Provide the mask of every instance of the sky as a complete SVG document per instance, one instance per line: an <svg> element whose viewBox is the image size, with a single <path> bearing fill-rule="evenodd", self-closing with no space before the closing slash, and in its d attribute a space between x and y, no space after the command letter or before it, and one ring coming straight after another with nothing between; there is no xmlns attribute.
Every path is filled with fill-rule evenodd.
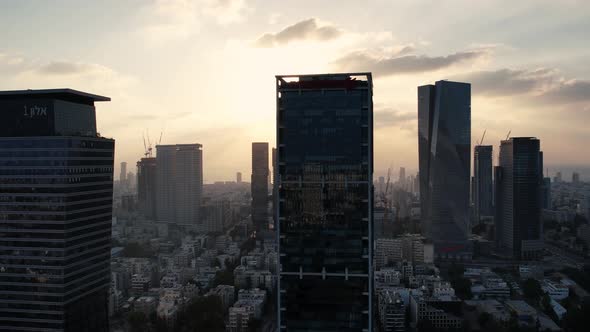
<svg viewBox="0 0 590 332"><path fill-rule="evenodd" d="M251 141L275 142L275 75L371 71L374 79L375 145L375 176L384 175L391 166L395 175L402 165L411 173L417 171L417 86L445 79L472 83L472 144L479 140L486 129L484 144L494 145L496 160L499 143L507 136L538 136L551 177L558 170L578 170L590 181L590 48L588 42L590 27L590 2L570 0L477 1L467 0L371 0L365 1L333 0L281 0L170 0L38 1L0 1L0 90L6 90L66 87L111 97L111 103L97 103L98 129L102 136L116 138L116 165L123 161L133 166L144 154L143 136L148 136L153 146L161 139L162 144L203 143L205 183L234 180L236 172L251 174Z"/></svg>

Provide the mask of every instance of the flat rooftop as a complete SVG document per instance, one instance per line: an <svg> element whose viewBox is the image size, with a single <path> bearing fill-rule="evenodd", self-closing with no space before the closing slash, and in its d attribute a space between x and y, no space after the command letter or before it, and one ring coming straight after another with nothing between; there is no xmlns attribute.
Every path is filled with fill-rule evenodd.
<svg viewBox="0 0 590 332"><path fill-rule="evenodd" d="M111 101L111 98L104 96L89 93L67 88L59 88L57 89L37 89L2 91L0 91L0 100L32 99L57 99L91 105L95 102L107 101Z"/></svg>

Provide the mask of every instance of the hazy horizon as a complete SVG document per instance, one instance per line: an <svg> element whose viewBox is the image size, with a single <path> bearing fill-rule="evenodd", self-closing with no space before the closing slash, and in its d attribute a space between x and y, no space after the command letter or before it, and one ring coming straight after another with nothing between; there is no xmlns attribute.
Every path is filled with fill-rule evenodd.
<svg viewBox="0 0 590 332"><path fill-rule="evenodd" d="M0 90L9 90L66 87L111 97L111 102L97 104L98 129L102 135L116 139L116 175L120 162L127 161L129 170L135 172L135 164L143 155L143 136L149 131L153 146L163 131L162 144L199 143L203 145L205 183L234 180L236 172L242 172L245 181L251 174L251 141L275 142L275 98L274 75L358 71L373 71L375 115L375 179L391 166L395 175L400 166L405 166L408 174L415 174L417 167L417 86L445 79L472 83L472 144L478 141L486 129L484 144L494 145L496 161L499 142L507 136L538 136L551 176L561 168L567 181L578 167L583 179L590 180L587 124L590 119L590 53L585 30L590 32L590 3L582 1L459 1L441 2L368 0L361 11L357 1L283 1L215 0L123 1L85 2L60 0L52 2L22 1L0 3L0 37L4 42L0 49Z"/></svg>

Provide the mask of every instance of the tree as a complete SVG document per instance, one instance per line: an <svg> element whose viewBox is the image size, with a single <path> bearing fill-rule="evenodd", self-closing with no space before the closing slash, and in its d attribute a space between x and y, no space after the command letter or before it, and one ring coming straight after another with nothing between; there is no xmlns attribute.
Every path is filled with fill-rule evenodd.
<svg viewBox="0 0 590 332"><path fill-rule="evenodd" d="M537 280L529 278L523 282L522 288L525 298L531 301L532 303L537 304L544 293L539 282Z"/></svg>
<svg viewBox="0 0 590 332"><path fill-rule="evenodd" d="M217 296L207 296L194 299L178 316L175 326L177 331L182 332L202 331L219 332L223 332L225 329L224 316L225 311L222 305L221 299Z"/></svg>
<svg viewBox="0 0 590 332"><path fill-rule="evenodd" d="M149 320L143 312L132 312L127 315L127 322L129 327L129 331L132 332L143 332L147 329L149 324L148 325Z"/></svg>
<svg viewBox="0 0 590 332"><path fill-rule="evenodd" d="M455 290L456 295L463 300L467 300L472 298L472 294L471 289L472 284L470 280L466 278L462 277L453 280L451 280L451 284Z"/></svg>
<svg viewBox="0 0 590 332"><path fill-rule="evenodd" d="M492 318L492 316L487 312L482 312L478 317L478 323L482 328L486 326L490 321Z"/></svg>
<svg viewBox="0 0 590 332"><path fill-rule="evenodd" d="M128 243L124 248L122 254L125 258L126 257L149 258L154 256L154 254L151 248L143 246L137 243Z"/></svg>

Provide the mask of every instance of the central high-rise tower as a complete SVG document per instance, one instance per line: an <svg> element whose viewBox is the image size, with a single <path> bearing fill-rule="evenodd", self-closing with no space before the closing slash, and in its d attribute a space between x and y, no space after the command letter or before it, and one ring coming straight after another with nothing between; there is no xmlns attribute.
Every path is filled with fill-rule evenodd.
<svg viewBox="0 0 590 332"><path fill-rule="evenodd" d="M420 189L421 211L424 234L434 242L435 254L438 258L468 258L470 254L467 238L469 231L470 165L471 114L470 99L470 84L446 81L438 81L433 85L418 86L418 125Z"/></svg>
<svg viewBox="0 0 590 332"><path fill-rule="evenodd" d="M277 227L280 261L278 304L279 327L281 331L372 331L372 221L373 127L372 82L371 73L287 76L277 76L277 155L278 173L276 177L278 188Z"/></svg>

